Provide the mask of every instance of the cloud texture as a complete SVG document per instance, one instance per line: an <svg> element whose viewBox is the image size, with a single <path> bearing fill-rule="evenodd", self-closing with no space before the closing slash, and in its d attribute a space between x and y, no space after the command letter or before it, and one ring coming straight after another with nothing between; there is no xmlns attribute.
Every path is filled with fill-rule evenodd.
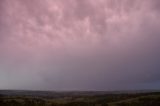
<svg viewBox="0 0 160 106"><path fill-rule="evenodd" d="M160 2L159 0L95 0L97 1L89 0L11 0L1 0L0 3L0 89L27 89L50 90L107 90L130 89L160 89L160 21L160 10L159 6Z"/></svg>

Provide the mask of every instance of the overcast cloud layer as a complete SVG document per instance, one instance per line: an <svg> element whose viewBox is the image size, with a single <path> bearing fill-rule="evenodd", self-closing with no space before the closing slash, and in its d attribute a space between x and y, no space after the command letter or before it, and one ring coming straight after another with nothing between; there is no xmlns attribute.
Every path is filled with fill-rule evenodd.
<svg viewBox="0 0 160 106"><path fill-rule="evenodd" d="M20 89L43 90L111 90L134 89L160 89L160 6L160 0L0 0L0 89Z"/></svg>

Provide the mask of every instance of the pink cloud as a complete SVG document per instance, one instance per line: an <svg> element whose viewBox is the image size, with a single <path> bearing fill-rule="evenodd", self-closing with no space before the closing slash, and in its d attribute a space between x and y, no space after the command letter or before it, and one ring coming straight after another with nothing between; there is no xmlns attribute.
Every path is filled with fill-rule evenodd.
<svg viewBox="0 0 160 106"><path fill-rule="evenodd" d="M12 1L6 0L1 0L0 5L0 61L3 65L0 68L0 75L5 76L2 81L0 81L2 88L19 88L24 89L28 85L28 89L39 89L33 85L42 86L40 89L79 89L102 89L106 89L110 88L115 89L115 87L122 88L125 86L129 86L129 83L134 83L147 81L151 81L159 75L158 68L159 54L160 50L159 46L160 34L159 29L160 25L159 16L159 9L156 5L159 3L157 0L153 1L149 0L102 0L95 1L91 0L28 0L16 0ZM17 80L23 78L20 76L26 76L23 80ZM33 82L27 78L29 77L36 82ZM126 83L123 85L116 85L119 83ZM124 81L128 78L128 82ZM27 82L27 85L22 84ZM8 75L10 78L6 79ZM44 84L47 88L43 87ZM13 85L9 84L13 83Z"/></svg>

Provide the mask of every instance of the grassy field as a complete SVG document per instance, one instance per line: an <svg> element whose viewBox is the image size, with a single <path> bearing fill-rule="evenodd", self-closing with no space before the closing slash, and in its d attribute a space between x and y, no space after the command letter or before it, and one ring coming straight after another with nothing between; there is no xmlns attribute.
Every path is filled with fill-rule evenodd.
<svg viewBox="0 0 160 106"><path fill-rule="evenodd" d="M160 106L160 94L159 92L145 93L135 93L118 93L98 92L49 92L21 91L0 91L0 106Z"/></svg>

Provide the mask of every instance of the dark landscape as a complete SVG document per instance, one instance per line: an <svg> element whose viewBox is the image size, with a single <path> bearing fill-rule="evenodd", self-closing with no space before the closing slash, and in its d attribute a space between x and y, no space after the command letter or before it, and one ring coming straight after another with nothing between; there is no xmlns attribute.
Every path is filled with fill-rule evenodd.
<svg viewBox="0 0 160 106"><path fill-rule="evenodd" d="M127 91L119 92L121 91L113 92L109 92L99 91L95 92L83 91L62 92L46 91L23 91L13 90L15 91L7 90L1 90L0 93L0 106L160 106L160 92L156 91Z"/></svg>

